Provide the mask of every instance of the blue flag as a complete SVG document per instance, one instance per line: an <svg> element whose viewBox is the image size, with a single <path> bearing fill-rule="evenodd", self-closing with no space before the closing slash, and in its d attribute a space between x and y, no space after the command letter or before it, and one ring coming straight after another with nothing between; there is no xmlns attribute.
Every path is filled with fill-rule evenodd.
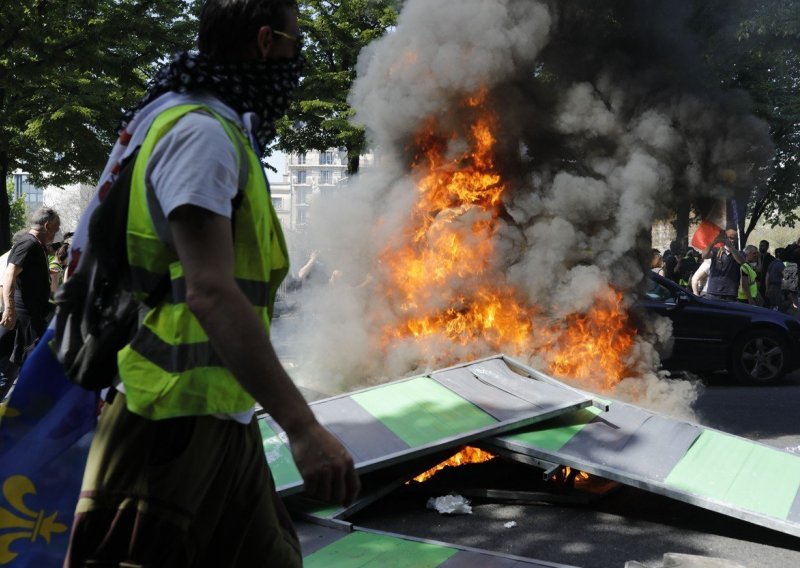
<svg viewBox="0 0 800 568"><path fill-rule="evenodd" d="M48 344L54 333L50 328L22 367L17 384L8 400L0 406L0 566L42 568L61 566L67 549L69 534L78 497L89 446L96 423L97 395L74 384L66 377L60 364L55 358Z"/></svg>

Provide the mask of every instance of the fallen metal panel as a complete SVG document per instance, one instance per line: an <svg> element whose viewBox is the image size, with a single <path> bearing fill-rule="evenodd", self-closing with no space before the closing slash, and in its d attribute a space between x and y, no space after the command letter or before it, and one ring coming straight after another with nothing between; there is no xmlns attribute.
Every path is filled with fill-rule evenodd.
<svg viewBox="0 0 800 568"><path fill-rule="evenodd" d="M300 522L294 522L295 529L300 543L302 554L305 557L347 536L351 531L351 526L345 527L333 528L316 524Z"/></svg>
<svg viewBox="0 0 800 568"><path fill-rule="evenodd" d="M497 447L558 463L631 486L660 494L710 510L796 536L800 536L797 508L800 503L800 456L690 423L657 414L626 403L612 402L608 413L600 414L587 421L585 412L571 422L569 416L509 435L496 436L481 442L486 448ZM525 368L519 362L513 362L512 367ZM540 373L530 370L533 377Z"/></svg>
<svg viewBox="0 0 800 568"><path fill-rule="evenodd" d="M462 367L445 371L431 373L431 377L444 386L469 400L494 417L499 420L513 420L528 415L532 409L547 411L574 397L576 393L565 388L538 381L527 380L509 369L500 358L475 363ZM578 396L587 396L585 392Z"/></svg>
<svg viewBox="0 0 800 568"><path fill-rule="evenodd" d="M304 564L307 568L335 566L356 566L360 568L411 567L424 566L428 568L572 568L576 567L468 547L354 526L350 532L300 522L295 525L300 538Z"/></svg>
<svg viewBox="0 0 800 568"><path fill-rule="evenodd" d="M375 530L370 529L354 525L353 530L368 532L375 534L397 537L406 540L454 548L461 551L478 555L488 562L482 565L493 568L499 565L491 563L501 560L511 560L519 563L523 566L532 566L542 568L578 568L578 567L528 558L515 555L494 552L476 548L448 543L434 540L414 537Z"/></svg>
<svg viewBox="0 0 800 568"><path fill-rule="evenodd" d="M361 475L361 486L359 494L354 502L348 506L340 505L333 505L310 498L302 494L282 498L293 518L299 518L313 523L325 520L345 520L363 509L379 500L421 473L430 469L450 457L453 449L445 452L430 455L394 466Z"/></svg>
<svg viewBox="0 0 800 568"><path fill-rule="evenodd" d="M494 556L484 552L484 553L472 551L460 551L443 563L439 565L439 568L483 568L487 567L496 568L520 568L525 567L552 568L553 565L543 564L535 560L519 560L511 558Z"/></svg>
<svg viewBox="0 0 800 568"><path fill-rule="evenodd" d="M382 423L378 421L361 406L350 398L342 398L330 401L321 401L313 407L317 419L339 438L349 440L348 448L356 461L361 462L378 458L388 452L402 452L410 447Z"/></svg>
<svg viewBox="0 0 800 568"><path fill-rule="evenodd" d="M539 422L593 404L592 395L565 386L561 388L545 381L527 379L506 368L502 355L448 369L475 367L469 372L475 381L473 371L491 366L495 375L481 377L480 395L474 398L470 392L457 392L427 376L414 377L311 403L310 407L322 424L336 435L354 456L356 470L361 474ZM265 450L279 493L284 496L302 491L302 481L292 460L285 434L269 416L263 414L260 419ZM488 400L497 409L506 404L514 409L513 418L498 419L480 405ZM380 445L370 443L369 437L374 430L379 439L387 442L379 454ZM528 405L527 410L520 408L520 399ZM495 399L504 402L497 403L488 395L495 392ZM521 384L513 385L513 377L519 378ZM387 431L393 433L391 437L384 435Z"/></svg>
<svg viewBox="0 0 800 568"><path fill-rule="evenodd" d="M584 456L592 461L603 465L616 463L622 471L662 482L701 433L701 428L695 425L662 417L635 407L612 404L608 412L598 416L562 447L560 451L569 455Z"/></svg>

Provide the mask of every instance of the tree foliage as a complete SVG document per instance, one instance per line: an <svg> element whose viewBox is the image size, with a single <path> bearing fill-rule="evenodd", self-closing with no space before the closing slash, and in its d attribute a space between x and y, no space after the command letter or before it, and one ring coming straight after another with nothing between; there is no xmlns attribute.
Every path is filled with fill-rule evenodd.
<svg viewBox="0 0 800 568"><path fill-rule="evenodd" d="M397 16L397 0L301 0L300 4L300 25L307 37L305 41L306 72L294 102L287 116L278 123L279 149L289 152L304 152L311 149L324 150L333 147L347 149L350 174L358 169L358 157L367 148L363 129L349 123L353 112L346 100L355 77L358 54L365 45L382 35L395 24Z"/></svg>
<svg viewBox="0 0 800 568"><path fill-rule="evenodd" d="M763 186L754 188L747 198L747 224L743 227L745 235L749 235L762 218L772 225L785 224L792 226L798 221L797 207L800 202L800 4L795 0L696 0L695 24L699 33L708 39L706 55L708 61L724 88L745 90L753 100L753 112L768 123L775 148L770 171Z"/></svg>
<svg viewBox="0 0 800 568"><path fill-rule="evenodd" d="M7 197L10 204L10 230L12 235L26 228L28 224L28 215L24 197L14 198L14 186L10 179L7 183Z"/></svg>
<svg viewBox="0 0 800 568"><path fill-rule="evenodd" d="M5 3L0 14L0 175L3 179L15 168L23 169L37 185L58 185L92 181L99 175L115 137L121 112L140 97L157 61L170 53L191 47L195 29L191 14L196 7L191 0L16 0ZM0 248L7 248L10 235L8 202L0 199Z"/></svg>

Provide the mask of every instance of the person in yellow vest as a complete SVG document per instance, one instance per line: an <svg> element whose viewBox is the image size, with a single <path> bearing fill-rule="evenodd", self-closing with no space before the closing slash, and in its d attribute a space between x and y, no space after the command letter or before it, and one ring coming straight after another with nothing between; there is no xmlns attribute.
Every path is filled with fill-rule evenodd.
<svg viewBox="0 0 800 568"><path fill-rule="evenodd" d="M300 77L302 43L294 0L206 0L199 21L199 53L179 54L159 72L141 104L127 115L105 172L111 172L136 149L127 228L127 248L134 291L144 298L167 274L172 284L165 300L145 312L135 337L118 355L119 378L104 406L88 459L65 566L226 566L301 566L299 542L286 512L277 496L253 410L257 401L286 433L307 493L322 500L350 504L360 487L351 456L338 440L320 425L279 361L268 336L276 290L288 270L288 255L259 157L276 132L274 122L284 114ZM108 187L101 177L99 196Z"/></svg>
<svg viewBox="0 0 800 568"><path fill-rule="evenodd" d="M737 298L739 302L748 303L752 305L762 305L763 303L758 290L757 273L753 265L758 261L759 249L752 245L747 245L741 254L745 257L745 262L740 265L741 281Z"/></svg>

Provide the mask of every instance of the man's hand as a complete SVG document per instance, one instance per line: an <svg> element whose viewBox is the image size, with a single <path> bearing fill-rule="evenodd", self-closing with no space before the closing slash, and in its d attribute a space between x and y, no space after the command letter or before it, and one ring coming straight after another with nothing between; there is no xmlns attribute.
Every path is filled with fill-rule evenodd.
<svg viewBox="0 0 800 568"><path fill-rule="evenodd" d="M14 329L16 325L16 315L14 310L10 308L6 308L3 312L2 317L0 320L0 326L10 329Z"/></svg>
<svg viewBox="0 0 800 568"><path fill-rule="evenodd" d="M348 505L352 503L360 490L360 481L354 469L353 459L341 443L317 422L290 437L290 444L295 462L304 481L306 493L310 496L324 501Z"/></svg>

